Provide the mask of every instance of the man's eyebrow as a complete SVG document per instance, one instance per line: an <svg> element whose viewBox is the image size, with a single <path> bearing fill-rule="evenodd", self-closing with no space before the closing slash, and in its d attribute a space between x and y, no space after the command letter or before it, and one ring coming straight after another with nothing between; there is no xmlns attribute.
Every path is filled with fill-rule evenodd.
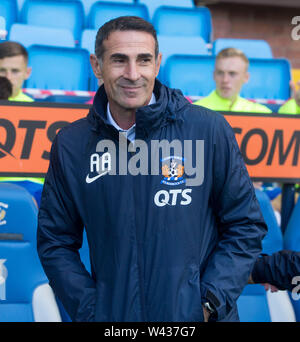
<svg viewBox="0 0 300 342"><path fill-rule="evenodd" d="M111 59L119 58L124 59L128 59L128 56L125 54L119 53L115 53L111 55L110 58ZM151 58L154 56L150 53L141 53L143 54L138 54L137 58L140 59L147 58Z"/></svg>
<svg viewBox="0 0 300 342"><path fill-rule="evenodd" d="M125 54L117 53L115 53L111 55L110 58L111 59L119 58L126 59L129 57Z"/></svg>
<svg viewBox="0 0 300 342"><path fill-rule="evenodd" d="M138 57L139 58L143 59L144 58L151 58L154 56L150 53L141 53L143 54L139 54Z"/></svg>

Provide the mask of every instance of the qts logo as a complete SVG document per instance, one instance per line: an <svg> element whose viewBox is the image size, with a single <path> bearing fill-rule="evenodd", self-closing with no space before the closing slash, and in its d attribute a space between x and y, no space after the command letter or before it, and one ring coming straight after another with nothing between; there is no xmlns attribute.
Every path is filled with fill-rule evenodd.
<svg viewBox="0 0 300 342"><path fill-rule="evenodd" d="M42 176L47 172L49 163L51 145L55 137L59 130L74 121L85 116L88 111L88 106L84 106L85 109L74 107L68 108L64 107L60 107L56 104L51 107L37 103L31 104L23 105L6 105L0 106L0 176L14 176L21 175Z"/></svg>

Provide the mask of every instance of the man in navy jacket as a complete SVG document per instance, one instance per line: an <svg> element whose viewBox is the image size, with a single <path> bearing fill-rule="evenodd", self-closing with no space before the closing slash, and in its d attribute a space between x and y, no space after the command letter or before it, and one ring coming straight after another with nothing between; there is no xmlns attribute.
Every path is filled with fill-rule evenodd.
<svg viewBox="0 0 300 342"><path fill-rule="evenodd" d="M88 116L71 124L60 131L52 145L50 162L39 212L38 233L38 253L51 285L73 321L204 321L209 320L238 321L236 301L248 280L254 262L261 251L261 241L267 231L254 191L232 130L222 115L188 102L179 90L170 89L156 80L161 60L155 30L151 24L137 17L120 17L105 24L99 29L96 39L95 55L91 54L91 63L96 77L104 82L97 92ZM78 251L82 243L83 230L85 228L90 251L91 275L87 272L80 259Z"/></svg>

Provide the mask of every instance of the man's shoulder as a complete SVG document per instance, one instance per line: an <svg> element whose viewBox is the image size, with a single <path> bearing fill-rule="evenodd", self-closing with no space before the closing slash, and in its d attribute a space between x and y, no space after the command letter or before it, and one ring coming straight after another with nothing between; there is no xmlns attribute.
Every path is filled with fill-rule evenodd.
<svg viewBox="0 0 300 342"><path fill-rule="evenodd" d="M272 113L272 110L266 106L257 102L251 101L242 97L240 97L238 101L238 104L236 108L236 111L243 111L247 112L266 113Z"/></svg>
<svg viewBox="0 0 300 342"><path fill-rule="evenodd" d="M27 102L34 102L34 99L31 97L22 92L20 92L17 96L13 97L10 97L9 100L10 101Z"/></svg>

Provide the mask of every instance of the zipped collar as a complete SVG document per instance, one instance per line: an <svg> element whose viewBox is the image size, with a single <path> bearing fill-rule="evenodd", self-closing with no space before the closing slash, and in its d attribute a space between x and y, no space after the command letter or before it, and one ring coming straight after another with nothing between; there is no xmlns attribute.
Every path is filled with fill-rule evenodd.
<svg viewBox="0 0 300 342"><path fill-rule="evenodd" d="M139 108L136 112L136 139L144 139L150 136L151 132L177 120L182 120L181 115L181 110L189 103L179 90L171 89L165 86L156 79L153 92L154 92L156 99L156 103L151 105L146 106ZM87 117L88 121L91 123L93 131L104 133L106 137L117 134L116 129L110 124L107 118L106 107L107 109L107 97L103 84L95 95L93 105Z"/></svg>

